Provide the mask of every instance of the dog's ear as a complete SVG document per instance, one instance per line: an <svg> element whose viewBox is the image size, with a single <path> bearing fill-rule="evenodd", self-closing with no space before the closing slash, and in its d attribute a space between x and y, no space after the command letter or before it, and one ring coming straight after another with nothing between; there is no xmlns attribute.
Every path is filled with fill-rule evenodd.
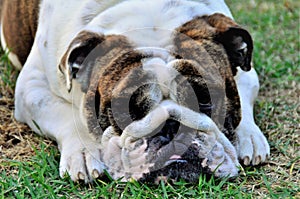
<svg viewBox="0 0 300 199"><path fill-rule="evenodd" d="M76 79L80 72L80 76L86 75L90 75L91 70L93 70L92 68L88 68L89 61L93 61L92 58L86 59L89 55L98 45L104 41L104 36L96 33L84 31L78 34L73 40L66 51L61 60L59 66L59 70L64 74L67 88L69 92L71 91L72 87L72 79ZM84 79L88 79L88 77L83 77Z"/></svg>
<svg viewBox="0 0 300 199"><path fill-rule="evenodd" d="M215 40L223 45L228 55L230 63L233 68L234 72L239 65L243 71L248 71L251 69L251 63L253 48L253 42L251 37L248 31L240 27L231 19L227 17L222 14L217 13L212 15L206 16L206 19L209 24L216 29Z"/></svg>

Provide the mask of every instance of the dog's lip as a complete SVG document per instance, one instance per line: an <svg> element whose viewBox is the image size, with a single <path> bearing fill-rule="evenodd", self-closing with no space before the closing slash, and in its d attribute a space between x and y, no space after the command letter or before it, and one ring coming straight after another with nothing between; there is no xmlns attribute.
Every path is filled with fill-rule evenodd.
<svg viewBox="0 0 300 199"><path fill-rule="evenodd" d="M182 132L173 136L175 137L171 139L167 139L163 136L159 136L151 137L155 139L156 140L152 140L152 145L154 142L154 146L148 146L147 152L153 156L150 159L154 160L155 166L156 164L155 168L159 167L162 168L169 166L172 164L188 164L189 162L190 161L182 156L186 153L192 142L194 136L193 133L182 133ZM166 139L165 142L164 141L163 143L164 139Z"/></svg>
<svg viewBox="0 0 300 199"><path fill-rule="evenodd" d="M184 159L182 159L182 157L177 155L173 155L168 161L167 160L163 166L164 167L166 167L174 163L188 163L188 161Z"/></svg>
<svg viewBox="0 0 300 199"><path fill-rule="evenodd" d="M169 146L174 145L174 143L170 143L163 146L158 150L153 151L151 152L157 154L151 162L154 163L149 169L149 172L143 174L143 176L140 180L143 182L152 182L157 183L162 178L169 181L173 182L181 179L185 180L188 182L196 182L199 176L203 172L209 174L209 170L201 164L204 158L198 155L198 150L202 150L195 145L197 144L190 143L190 145L187 145L185 149L181 151L177 150L170 150Z"/></svg>
<svg viewBox="0 0 300 199"><path fill-rule="evenodd" d="M165 162L164 167L171 165L169 164L178 163L187 163L187 160L185 160L179 155L174 154L174 155L171 156L169 160Z"/></svg>

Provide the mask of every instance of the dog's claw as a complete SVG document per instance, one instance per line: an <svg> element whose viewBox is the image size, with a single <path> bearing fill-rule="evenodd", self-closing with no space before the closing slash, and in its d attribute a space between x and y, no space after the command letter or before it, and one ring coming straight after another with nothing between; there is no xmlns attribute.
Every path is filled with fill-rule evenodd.
<svg viewBox="0 0 300 199"><path fill-rule="evenodd" d="M81 172L79 172L78 175L78 179L81 180L85 180L85 175Z"/></svg>
<svg viewBox="0 0 300 199"><path fill-rule="evenodd" d="M95 179L99 178L100 174L98 171L99 170L94 169L92 173L92 177Z"/></svg>
<svg viewBox="0 0 300 199"><path fill-rule="evenodd" d="M79 140L75 138L67 140L62 146L61 152L60 169L60 174L63 178L67 172L73 181L83 181L87 183L91 182L93 179L98 178L106 167L102 161L101 156L100 145L96 145L99 144L90 139L83 140Z"/></svg>
<svg viewBox="0 0 300 199"><path fill-rule="evenodd" d="M251 164L254 165L258 165L264 162L269 158L270 152L270 148L266 138L265 137L259 128L255 123L250 123L242 122L237 128L236 130L237 134L237 140L236 149L239 154L239 158L243 163L246 167L247 166Z"/></svg>
<svg viewBox="0 0 300 199"><path fill-rule="evenodd" d="M257 165L261 163L262 161L260 160L262 160L261 156L257 156L259 157L256 157L254 161L254 165Z"/></svg>
<svg viewBox="0 0 300 199"><path fill-rule="evenodd" d="M243 164L247 166L248 165L250 164L250 159L247 155L247 157L244 157L243 160Z"/></svg>

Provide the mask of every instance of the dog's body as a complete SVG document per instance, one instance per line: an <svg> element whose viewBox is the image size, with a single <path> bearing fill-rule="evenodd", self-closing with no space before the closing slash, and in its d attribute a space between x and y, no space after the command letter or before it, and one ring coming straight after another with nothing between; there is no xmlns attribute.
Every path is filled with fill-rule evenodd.
<svg viewBox="0 0 300 199"><path fill-rule="evenodd" d="M15 66L20 67L24 65L17 82L15 101L15 116L19 121L27 123L35 132L49 137L57 141L61 152L60 171L62 177L67 171L73 180L85 180L86 182L98 177L107 169L114 178L122 177L140 179L147 177L158 176L168 173L168 177L175 178L168 168L176 163L177 172L185 174L175 176L183 177L193 172L193 165L206 168L218 176L237 175L237 158L247 165L256 165L265 161L269 154L269 144L253 120L253 104L259 89L257 74L250 65L252 46L251 36L233 21L230 11L222 0L216 1L155 0L149 1L134 0L126 1L119 0L111 1L94 0L82 1L60 0L28 1L23 0L17 1L5 1L2 12L1 41L3 47L11 49L10 58ZM186 139L185 150L167 155L153 155L153 153L163 154L177 147L170 149L170 143L152 146L159 141L153 132L164 122L166 127L173 122L184 125L174 139ZM189 165L185 153L192 148L186 142L195 143L199 155ZM214 100L212 92L209 100L201 98L200 92L212 91L216 86L220 91L220 102ZM192 170L177 169L186 163ZM123 110L124 100L131 108ZM219 129L221 129L234 144L235 148ZM210 109L206 114L205 102L210 105ZM195 109L189 106L194 103L200 106ZM163 156L169 160L160 164ZM212 105L217 107L215 113ZM152 149L159 146L160 150ZM190 93L190 89L197 93Z"/></svg>

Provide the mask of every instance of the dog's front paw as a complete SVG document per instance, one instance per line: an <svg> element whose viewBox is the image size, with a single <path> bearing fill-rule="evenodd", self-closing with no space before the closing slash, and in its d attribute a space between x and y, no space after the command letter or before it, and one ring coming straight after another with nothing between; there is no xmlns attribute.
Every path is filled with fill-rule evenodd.
<svg viewBox="0 0 300 199"><path fill-rule="evenodd" d="M217 177L234 177L238 175L238 166L239 166L236 153L234 148L231 144L232 148L231 146L222 144L210 136L204 133L199 133L199 134L193 143L197 145L199 148L199 157L203 160L201 164L203 168L206 168Z"/></svg>
<svg viewBox="0 0 300 199"><path fill-rule="evenodd" d="M260 164L264 162L269 158L270 154L270 148L266 138L265 137L259 128L255 123L251 122L241 122L239 126L238 126L236 130L237 134L237 141L236 146L235 144L238 154L239 158L244 165L256 165Z"/></svg>
<svg viewBox="0 0 300 199"><path fill-rule="evenodd" d="M88 183L99 177L103 174L105 167L101 159L101 152L99 143L97 143L91 140L85 141L76 138L72 138L67 141L61 143L60 150L61 148L60 171L60 175L63 179L67 173L73 181L83 181L86 183Z"/></svg>

